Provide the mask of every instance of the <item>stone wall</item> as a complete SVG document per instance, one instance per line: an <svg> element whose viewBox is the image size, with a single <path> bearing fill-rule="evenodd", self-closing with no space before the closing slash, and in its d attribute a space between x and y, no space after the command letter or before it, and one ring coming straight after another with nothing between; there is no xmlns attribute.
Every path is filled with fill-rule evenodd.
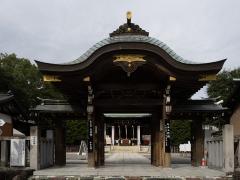
<svg viewBox="0 0 240 180"><path fill-rule="evenodd" d="M232 115L230 119L230 124L232 124L234 128L234 136L240 135L240 104L239 104L236 109L235 109L233 114Z"/></svg>

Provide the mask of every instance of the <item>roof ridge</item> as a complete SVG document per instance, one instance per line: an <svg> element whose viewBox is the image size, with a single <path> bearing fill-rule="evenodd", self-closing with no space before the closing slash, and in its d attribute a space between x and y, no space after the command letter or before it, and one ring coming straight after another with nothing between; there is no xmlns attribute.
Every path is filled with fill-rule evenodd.
<svg viewBox="0 0 240 180"><path fill-rule="evenodd" d="M155 38L148 36L141 35L137 35L123 34L125 35L116 36L112 36L104 39L95 44L90 48L82 55L78 58L77 59L70 62L64 63L65 65L68 64L75 64L80 63L84 61L89 57L97 50L106 45L123 42L133 42L148 43L157 46L162 49L172 57L172 58L181 63L190 64L200 64L200 63L184 59L184 58L180 56L165 43Z"/></svg>

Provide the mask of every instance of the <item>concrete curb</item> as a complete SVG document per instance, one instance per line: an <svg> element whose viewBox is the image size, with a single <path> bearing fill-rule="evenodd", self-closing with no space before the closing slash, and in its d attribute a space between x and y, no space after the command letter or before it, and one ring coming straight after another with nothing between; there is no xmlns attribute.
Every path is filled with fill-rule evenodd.
<svg viewBox="0 0 240 180"><path fill-rule="evenodd" d="M136 176L110 176L106 177L102 176L33 176L28 179L30 180L233 180L233 178L232 176L220 177L199 177L195 176L183 177L178 176L180 177L175 176L171 177L154 177L144 176L140 177Z"/></svg>

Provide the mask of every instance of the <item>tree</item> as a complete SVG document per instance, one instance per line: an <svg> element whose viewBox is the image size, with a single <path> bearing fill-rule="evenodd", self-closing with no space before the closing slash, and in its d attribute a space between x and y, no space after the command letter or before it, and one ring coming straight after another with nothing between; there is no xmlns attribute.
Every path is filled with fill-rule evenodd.
<svg viewBox="0 0 240 180"><path fill-rule="evenodd" d="M66 128L67 126L66 135L66 144L72 144L79 145L81 142L81 140L87 140L87 121L85 120L69 120L67 121L66 122Z"/></svg>
<svg viewBox="0 0 240 180"><path fill-rule="evenodd" d="M12 94L14 94L15 98L21 107L27 112L31 106L33 107L39 104L37 97L55 99L64 99L64 96L50 83L43 83L42 76L37 67L33 64L27 59L23 58L19 58L14 54L0 54L0 93L5 93L11 91ZM68 144L79 144L82 139L86 140L87 128L86 121L81 120L77 121L68 120L66 126L67 124L67 136L66 136ZM46 121L41 121L44 125L52 123L48 120Z"/></svg>
<svg viewBox="0 0 240 180"><path fill-rule="evenodd" d="M23 109L27 110L31 107L35 106L38 102L37 97L50 98L56 98L64 97L50 84L43 84L42 77L36 66L32 64L28 59L23 58L19 58L14 54L0 54L0 92L6 92L11 91L14 95L17 101L23 108Z"/></svg>
<svg viewBox="0 0 240 180"><path fill-rule="evenodd" d="M188 120L175 120L171 122L171 128L170 126L171 134L171 143L174 145L178 146L179 144L186 143L191 140L191 122Z"/></svg>
<svg viewBox="0 0 240 180"><path fill-rule="evenodd" d="M233 80L233 78L240 78L240 68L230 71L226 71L226 70L218 74L217 77L216 81L213 81L209 83L207 91L209 97L211 98L215 98L221 96L221 99L225 101L228 99L228 98L233 92L235 86Z"/></svg>

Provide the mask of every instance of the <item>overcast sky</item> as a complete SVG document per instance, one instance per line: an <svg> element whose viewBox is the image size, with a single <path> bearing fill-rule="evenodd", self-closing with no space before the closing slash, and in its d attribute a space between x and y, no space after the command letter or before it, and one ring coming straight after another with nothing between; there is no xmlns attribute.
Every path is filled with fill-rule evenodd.
<svg viewBox="0 0 240 180"><path fill-rule="evenodd" d="M187 59L198 62L209 62L226 58L228 59L224 67L226 69L232 69L240 66L240 62L238 58L240 55L240 0L131 0L0 0L0 52L15 53L20 57L24 57L32 60L37 60L55 63L60 63L70 61L75 59L82 55L86 50L99 41L109 36L109 33L116 29L120 25L126 22L126 12L130 10L133 13L132 22L136 23L149 32L151 37L154 37L164 42L168 45L179 55Z"/></svg>

